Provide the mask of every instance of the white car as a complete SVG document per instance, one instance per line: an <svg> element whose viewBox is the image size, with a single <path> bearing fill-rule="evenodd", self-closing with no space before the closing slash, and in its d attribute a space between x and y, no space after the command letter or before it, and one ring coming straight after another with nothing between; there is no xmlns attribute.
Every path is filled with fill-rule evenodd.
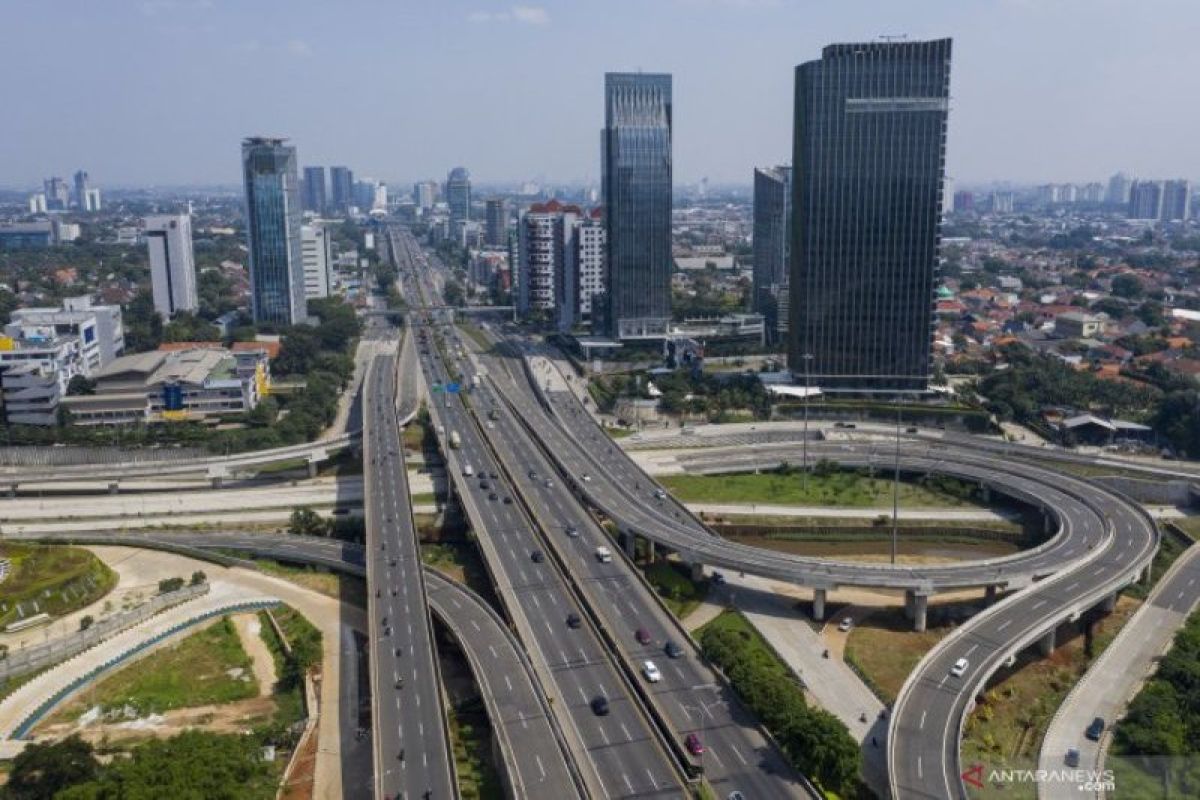
<svg viewBox="0 0 1200 800"><path fill-rule="evenodd" d="M838 626L838 630L842 632L848 632L851 628L853 624L852 618L847 617L842 620Z"/></svg>
<svg viewBox="0 0 1200 800"><path fill-rule="evenodd" d="M969 667L969 663L967 659L963 658L959 658L955 663L950 670L950 675L957 677L961 677Z"/></svg>
<svg viewBox="0 0 1200 800"><path fill-rule="evenodd" d="M653 661L645 661L642 668L643 675L644 675L648 682L655 683L659 682L661 679L661 673Z"/></svg>

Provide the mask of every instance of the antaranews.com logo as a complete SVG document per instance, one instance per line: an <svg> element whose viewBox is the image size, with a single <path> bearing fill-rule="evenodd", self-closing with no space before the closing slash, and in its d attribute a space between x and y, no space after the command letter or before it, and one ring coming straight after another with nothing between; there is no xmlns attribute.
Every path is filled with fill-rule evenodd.
<svg viewBox="0 0 1200 800"><path fill-rule="evenodd" d="M1115 791L1115 780L1113 771L1108 769L1098 770L1076 769L987 769L982 763L976 763L961 773L962 780L968 786L981 789L988 785L996 786L1005 784L1028 783L1044 784L1048 783L1059 784L1072 787L1080 792Z"/></svg>

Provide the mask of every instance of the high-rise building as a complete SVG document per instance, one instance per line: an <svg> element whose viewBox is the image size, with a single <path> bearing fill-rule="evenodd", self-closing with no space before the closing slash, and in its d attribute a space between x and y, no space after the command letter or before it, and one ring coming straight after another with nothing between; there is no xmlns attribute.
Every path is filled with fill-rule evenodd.
<svg viewBox="0 0 1200 800"><path fill-rule="evenodd" d="M65 180L59 177L52 177L44 180L44 192L46 196L48 210L65 210L69 207L70 201L70 195L67 183Z"/></svg>
<svg viewBox="0 0 1200 800"><path fill-rule="evenodd" d="M342 166L330 167L329 175L330 179L330 205L336 212L345 213L353 203L353 186L354 180L352 171L348 167Z"/></svg>
<svg viewBox="0 0 1200 800"><path fill-rule="evenodd" d="M254 321L289 325L306 320L306 307L301 249L301 216L296 151L281 138L251 137L242 141L242 162L246 201L250 270L251 308Z"/></svg>
<svg viewBox="0 0 1200 800"><path fill-rule="evenodd" d="M605 77L605 125L602 136L603 217L607 230L607 253L604 283L606 332L616 339L665 336L671 313L672 109L672 79L670 74L630 73L607 73Z"/></svg>
<svg viewBox="0 0 1200 800"><path fill-rule="evenodd" d="M471 188L469 172L465 167L455 167L448 173L445 190L445 194L450 216L451 235L457 238L459 225L471 219Z"/></svg>
<svg viewBox="0 0 1200 800"><path fill-rule="evenodd" d="M1099 203L1104 202L1106 190L1104 184L1097 182L1090 182L1079 188L1077 200L1080 202L1089 203Z"/></svg>
<svg viewBox="0 0 1200 800"><path fill-rule="evenodd" d="M152 285L152 292L155 310L165 319L169 319L181 311L195 311L198 307L196 284L197 280L194 258L190 215L185 214L147 216L144 221L144 237L148 247Z"/></svg>
<svg viewBox="0 0 1200 800"><path fill-rule="evenodd" d="M331 273L333 263L330 238L324 227L319 225L307 226L301 228L302 257L304 278L304 292L307 299L329 297L334 283Z"/></svg>
<svg viewBox="0 0 1200 800"><path fill-rule="evenodd" d="M427 211L432 209L437 199L438 189L438 184L434 181L423 181L414 184L413 197L414 203L423 211Z"/></svg>
<svg viewBox="0 0 1200 800"><path fill-rule="evenodd" d="M1118 172L1112 176L1109 180L1105 197L1105 202L1114 205L1127 205L1130 200L1130 194L1132 186L1132 182L1130 178L1122 172Z"/></svg>
<svg viewBox="0 0 1200 800"><path fill-rule="evenodd" d="M1157 220L1161 218L1163 210L1163 185L1161 181L1147 180L1134 180L1130 188L1127 217L1131 219L1146 220Z"/></svg>
<svg viewBox="0 0 1200 800"><path fill-rule="evenodd" d="M490 246L497 247L505 245L507 241L508 217L508 208L507 201L503 198L489 198L486 202L485 221L486 225L485 232L485 243Z"/></svg>
<svg viewBox="0 0 1200 800"><path fill-rule="evenodd" d="M39 192L29 195L29 214L45 214L47 211L47 198L45 192Z"/></svg>
<svg viewBox="0 0 1200 800"><path fill-rule="evenodd" d="M574 261L575 265L577 296L576 321L592 318L595 298L604 294L604 274L606 247L606 228L603 223L602 212L597 207L579 221L575 238L576 247Z"/></svg>
<svg viewBox="0 0 1200 800"><path fill-rule="evenodd" d="M1187 220L1190 215L1190 182L1184 179L1163 181L1162 206L1159 218L1163 221L1180 221Z"/></svg>
<svg viewBox="0 0 1200 800"><path fill-rule="evenodd" d="M303 169L303 209L318 214L324 213L327 205L326 178L326 171L324 166L310 166Z"/></svg>
<svg viewBox="0 0 1200 800"><path fill-rule="evenodd" d="M772 168L757 168L754 172L753 244L753 308L762 314L772 291L788 282L790 242L790 218L792 169L786 165Z"/></svg>
<svg viewBox="0 0 1200 800"><path fill-rule="evenodd" d="M554 321L562 329L569 329L573 323L575 307L577 303L576 280L572 266L574 260L576 223L583 215L578 206L561 204L557 199L544 203L534 203L521 217L517 232L520 237L516 304L518 312L524 315L539 314Z"/></svg>
<svg viewBox="0 0 1200 800"><path fill-rule="evenodd" d="M1014 200L1013 193L1009 191L1003 192L991 192L988 198L988 209L992 214L1007 213L1012 213Z"/></svg>
<svg viewBox="0 0 1200 800"><path fill-rule="evenodd" d="M74 200L75 204L80 211L89 211L88 194L90 188L89 181L89 176L86 170L79 170L74 173L73 179L74 187Z"/></svg>
<svg viewBox="0 0 1200 800"><path fill-rule="evenodd" d="M827 45L820 59L796 67L792 247L788 367L826 391L926 390L930 373L935 273L938 261L951 52L951 39L928 41L874 42Z"/></svg>
<svg viewBox="0 0 1200 800"><path fill-rule="evenodd" d="M84 205L83 210L90 213L101 211L101 193L99 188L94 187L89 189L85 192L84 199Z"/></svg>
<svg viewBox="0 0 1200 800"><path fill-rule="evenodd" d="M953 211L956 213L965 213L974 211L974 201L975 197L973 192L964 190L960 190L953 194Z"/></svg>

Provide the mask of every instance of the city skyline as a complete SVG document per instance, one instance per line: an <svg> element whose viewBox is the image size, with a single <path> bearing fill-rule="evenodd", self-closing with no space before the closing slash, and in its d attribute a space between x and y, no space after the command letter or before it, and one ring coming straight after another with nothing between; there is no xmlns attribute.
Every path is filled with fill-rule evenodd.
<svg viewBox="0 0 1200 800"><path fill-rule="evenodd" d="M222 153L247 130L280 131L300 147L308 164L352 163L391 182L427 177L460 162L468 165L479 184L541 176L553 181L598 180L596 132L604 72L638 69L673 73L682 116L676 120L676 176L682 185L707 176L715 184L747 184L754 164L780 163L788 157L790 71L831 42L869 40L885 32L907 33L913 39L950 35L958 43L947 171L959 183L1097 179L1120 169L1145 178L1191 177L1200 147L1188 137L1197 112L1171 98L1171 89L1138 76L1193 72L1199 59L1185 34L1200 11L1177 0L1155 3L1157 14L1120 13L1132 5L1106 0L1085 5L1074 0L1051 4L994 1L960 9L947 1L899 8L873 3L871 15L792 2L680 0L638 4L638 30L630 30L631 2L600 9L554 2L538 6L449 2L432 9L371 9L372 26L365 29L355 6L288 5L289 15L212 0L159 0L115 11L68 3L68 14L26 3L9 13L17 21L0 34L0 62L14 72L38 62L40 80L15 88L6 143L0 146L0 185L26 187L85 164L93 180L105 186L235 184L238 179ZM109 47L86 72L37 57L37 42L49 40ZM362 35L392 22L406 34L407 47L390 49ZM239 88L237 78L251 71L279 87L267 97ZM65 97L89 125L55 125L56 108ZM1136 134L1148 119L1158 119L1155 148L1139 147ZM316 114L310 101L313 92L338 98ZM530 93L522 76L538 74L539 91ZM351 125L369 107L373 124ZM453 41L450 49L430 50L432 41ZM267 15L280 24L268 40ZM493 71L512 80L480 81ZM336 41L357 43L337 54ZM627 31L619 41L606 31Z"/></svg>

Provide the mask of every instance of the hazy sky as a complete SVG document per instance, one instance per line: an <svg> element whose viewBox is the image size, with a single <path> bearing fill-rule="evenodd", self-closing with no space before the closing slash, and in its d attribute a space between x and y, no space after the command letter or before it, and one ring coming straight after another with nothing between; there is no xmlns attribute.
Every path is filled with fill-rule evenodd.
<svg viewBox="0 0 1200 800"><path fill-rule="evenodd" d="M0 69L5 78L0 111L0 185L23 186L85 166L99 185L239 182L239 140L249 133L291 136L303 164L346 163L359 173L395 180L443 176L452 165L465 164L477 180L597 178L604 71L644 69L674 73L675 151L676 181L749 182L752 166L790 159L793 68L829 43L896 34L954 38L948 173L957 180L1078 181L1104 177L1120 168L1147 177L1200 176L1200 110L1195 81L1200 72L1200 1L1187 0L524 0L520 3L457 0L0 0Z"/></svg>

